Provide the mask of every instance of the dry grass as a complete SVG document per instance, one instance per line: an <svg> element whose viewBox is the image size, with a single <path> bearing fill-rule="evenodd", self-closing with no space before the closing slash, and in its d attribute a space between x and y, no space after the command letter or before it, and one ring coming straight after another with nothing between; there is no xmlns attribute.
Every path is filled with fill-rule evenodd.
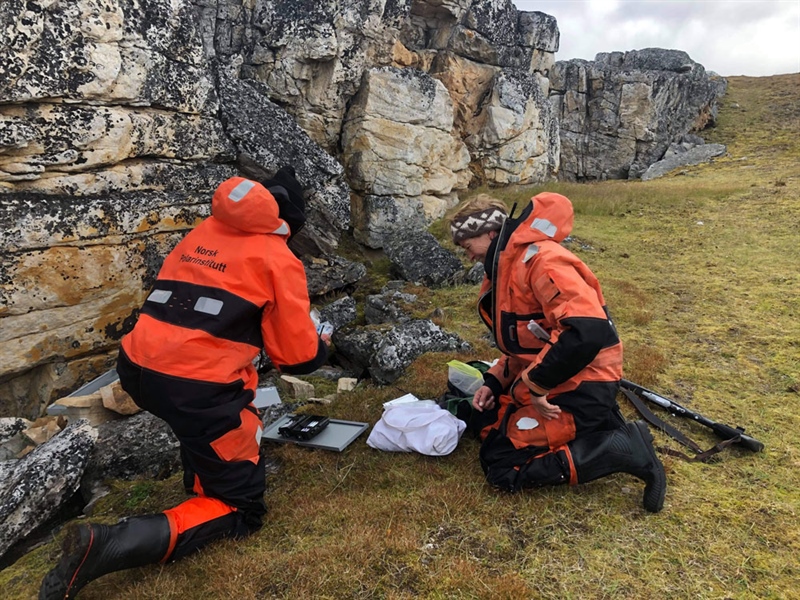
<svg viewBox="0 0 800 600"><path fill-rule="evenodd" d="M269 485L269 522L260 533L242 543L221 542L178 564L112 574L86 587L82 599L245 598L493 598L701 598L706 599L799 598L800 506L800 416L796 413L800 388L800 174L799 75L758 79L734 77L716 129L708 138L728 144L731 156L654 181L548 186L571 197L577 209L575 250L599 275L626 347L626 376L720 421L744 427L767 446L758 456L739 449L726 450L714 464L689 464L664 455L670 485L664 512L651 516L641 510L641 483L623 474L583 486L536 490L513 496L495 492L484 484L474 439L464 439L452 455L442 458L382 453L369 449L362 438L341 454L278 445L268 451L282 466ZM381 403L408 390L420 397L436 397L444 388L448 355L433 354L420 358L395 386L360 388L326 408L335 417L373 422L380 417ZM443 308L440 324L475 343L475 353L461 358L493 357L473 307L477 285L438 291L419 290L418 316ZM180 500L180 482L176 480L121 485L99 508L99 520L166 508ZM0 574L4 598L30 598L58 552L56 542L37 549ZM708 431L684 420L674 423L705 446L715 441ZM523 201L539 189L504 190L505 199ZM675 445L658 434L658 445ZM444 236L441 222L433 230Z"/></svg>

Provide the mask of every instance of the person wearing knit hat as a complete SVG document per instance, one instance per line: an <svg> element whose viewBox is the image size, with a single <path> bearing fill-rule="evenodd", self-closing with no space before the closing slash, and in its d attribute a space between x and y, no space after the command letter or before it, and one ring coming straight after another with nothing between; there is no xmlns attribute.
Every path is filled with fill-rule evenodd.
<svg viewBox="0 0 800 600"><path fill-rule="evenodd" d="M278 205L280 218L284 220L289 225L292 238L304 227L306 221L305 202L302 188L296 177L295 169L290 164L280 168L272 178L261 182L273 195Z"/></svg>
<svg viewBox="0 0 800 600"><path fill-rule="evenodd" d="M449 219L452 241L465 250L471 260L484 263L485 276L478 301L479 313L503 355L484 375L484 385L477 390L471 402L474 410L469 422L481 439L480 462L490 484L508 491L565 483L578 484L619 472L631 473L645 482L642 504L649 513L661 511L666 493L666 473L652 446L652 436L643 420L626 424L615 401L622 373L622 345L605 303L599 282L585 263L561 245L572 229L574 215L571 202L563 195L547 192L535 195L518 217L510 216L502 202L484 194L462 204Z"/></svg>

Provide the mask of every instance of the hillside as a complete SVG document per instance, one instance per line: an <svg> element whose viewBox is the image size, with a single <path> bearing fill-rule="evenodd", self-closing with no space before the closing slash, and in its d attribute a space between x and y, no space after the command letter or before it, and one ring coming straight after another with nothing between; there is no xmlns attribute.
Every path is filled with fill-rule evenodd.
<svg viewBox="0 0 800 600"><path fill-rule="evenodd" d="M267 524L261 532L240 544L221 543L175 565L112 574L86 587L81 599L278 598L777 598L797 597L800 491L799 395L800 378L800 74L762 78L731 77L716 129L705 133L706 141L727 143L730 156L650 182L623 181L547 186L572 198L577 211L574 250L598 275L626 348L625 376L723 423L742 426L767 447L758 455L733 447L708 464L688 463L662 453L669 485L664 511L652 516L641 509L641 482L619 474L584 486L534 490L514 496L496 492L483 483L476 440L464 438L453 455L439 459L376 452L366 446L364 436L341 454L283 446L268 448L279 468L269 483ZM385 401L409 391L422 398L437 397L445 388L447 355L435 354L420 358L394 387L364 387L324 409L337 418L375 422ZM474 310L477 285L436 291L416 289L420 316L442 307L441 325L471 341L477 350L467 358L493 358ZM169 480L114 484L114 492L99 503L93 518L102 522L165 509L184 499L179 476ZM58 557L61 533L0 573L3 598L34 598L40 579ZM705 447L717 442L707 430L688 421L671 421ZM543 187L502 190L503 200L523 202ZM678 448L672 440L656 433L657 445ZM622 409L633 418L632 408L621 398Z"/></svg>

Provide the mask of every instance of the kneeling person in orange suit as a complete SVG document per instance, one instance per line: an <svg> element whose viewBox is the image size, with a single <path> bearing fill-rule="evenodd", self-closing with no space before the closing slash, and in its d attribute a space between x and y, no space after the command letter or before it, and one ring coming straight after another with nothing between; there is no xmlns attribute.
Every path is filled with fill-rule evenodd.
<svg viewBox="0 0 800 600"><path fill-rule="evenodd" d="M285 167L263 184L236 176L220 184L212 199L212 215L190 232L166 258L133 330L122 341L117 368L122 386L140 407L167 421L180 442L185 488L196 496L160 514L128 518L115 525L84 524L71 527L65 538L62 559L45 577L40 588L40 599L73 598L85 584L107 573L148 564L176 560L219 538L242 538L260 529L265 512L265 464L259 452L262 429L260 415L253 404L258 378L253 362L263 347L280 372L292 374L312 373L326 361L328 339L321 339L309 314L310 304L303 266L287 247L287 240L305 224L303 192L290 167Z"/></svg>
<svg viewBox="0 0 800 600"><path fill-rule="evenodd" d="M627 472L645 481L643 504L647 512L661 511L666 493L665 471L652 446L652 438L645 422L625 423L615 399L622 374L622 345L604 303L600 283L587 266L559 243L571 233L574 215L570 201L560 194L544 193L536 195L517 218L509 218L504 203L484 194L462 204L450 220L452 240L467 251L470 260L483 262L486 271L477 308L504 356L484 375L484 384L472 398L481 439L480 460L489 483L509 491L547 485L584 483L617 472Z"/></svg>

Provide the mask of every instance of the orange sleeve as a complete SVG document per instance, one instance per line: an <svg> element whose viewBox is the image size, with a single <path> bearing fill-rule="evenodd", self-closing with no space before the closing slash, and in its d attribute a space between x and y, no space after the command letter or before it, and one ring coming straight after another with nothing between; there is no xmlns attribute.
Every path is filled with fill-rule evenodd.
<svg viewBox="0 0 800 600"><path fill-rule="evenodd" d="M533 269L530 275L530 287L542 306L546 318L556 325L554 333L554 343L540 354L539 360L533 362L522 374L522 379L534 393L542 395L571 378L592 362L602 348L619 342L602 304L602 296L595 278L587 268L577 261L554 260L548 263L542 262L540 268Z"/></svg>
<svg viewBox="0 0 800 600"><path fill-rule="evenodd" d="M277 368L283 372L293 374L310 373L323 365L327 358L327 348L318 335L314 324L310 316L310 304L305 273L302 264L287 248L285 256L281 256L278 264L272 272L273 300L265 306L262 316L261 328L265 351Z"/></svg>

